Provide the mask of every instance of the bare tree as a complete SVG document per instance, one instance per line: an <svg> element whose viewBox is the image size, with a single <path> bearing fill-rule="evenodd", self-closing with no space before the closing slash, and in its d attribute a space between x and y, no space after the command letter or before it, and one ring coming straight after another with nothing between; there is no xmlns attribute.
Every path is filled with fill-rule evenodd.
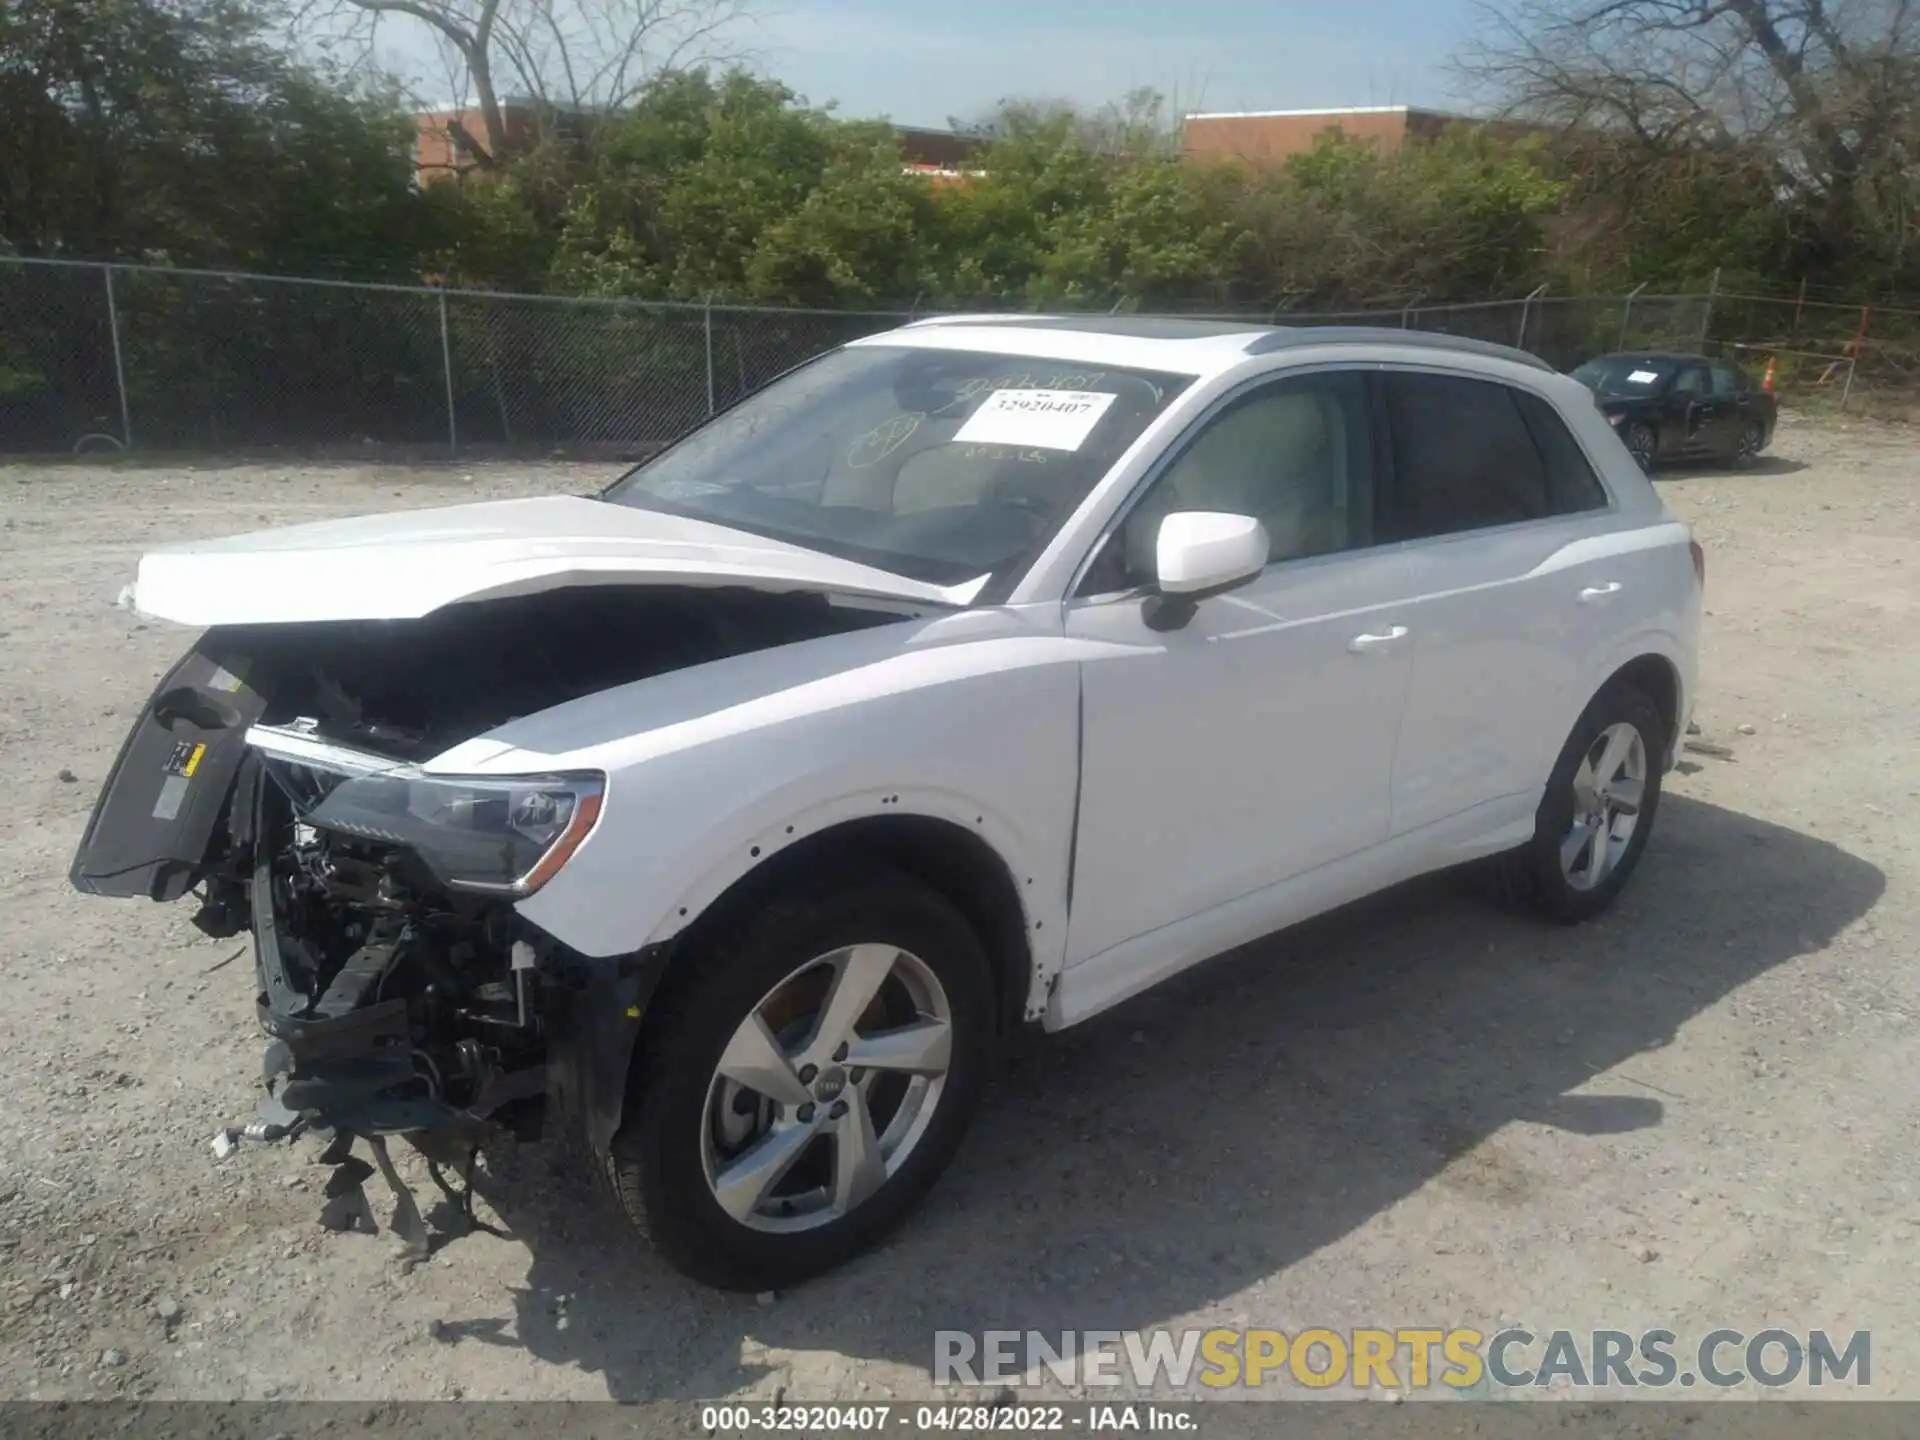
<svg viewBox="0 0 1920 1440"><path fill-rule="evenodd" d="M1853 224L1870 191L1910 193L1920 157L1920 15L1913 0L1489 0L1482 38L1462 62L1468 78L1512 115L1621 140L1648 156L1667 156L1719 146L1761 155L1778 168L1780 184L1801 192L1838 225Z"/></svg>
<svg viewBox="0 0 1920 1440"><path fill-rule="evenodd" d="M334 50L344 44L372 63L383 48L396 45L416 57L429 46L442 62L448 93L456 107L478 112L480 134L456 118L448 122L450 137L481 167L505 160L513 141L504 100L518 94L537 101L541 116L621 109L659 72L740 56L733 43L750 14L750 0L295 0L287 28L297 41L317 41Z"/></svg>

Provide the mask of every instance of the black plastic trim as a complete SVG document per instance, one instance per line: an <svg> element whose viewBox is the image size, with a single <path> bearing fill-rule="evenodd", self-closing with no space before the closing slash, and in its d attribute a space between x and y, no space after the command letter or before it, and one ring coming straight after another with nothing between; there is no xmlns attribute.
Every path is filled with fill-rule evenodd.
<svg viewBox="0 0 1920 1440"><path fill-rule="evenodd" d="M627 1100L632 1060L644 1013L667 967L675 942L667 941L624 956L597 959L581 956L544 936L543 966L558 983L550 998L547 1056L548 1129L565 1145L582 1146L591 1157L605 1157L621 1125Z"/></svg>

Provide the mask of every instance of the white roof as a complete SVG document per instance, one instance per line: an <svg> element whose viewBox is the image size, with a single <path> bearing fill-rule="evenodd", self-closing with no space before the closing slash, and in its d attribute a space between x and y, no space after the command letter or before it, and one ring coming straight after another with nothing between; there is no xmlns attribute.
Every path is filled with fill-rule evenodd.
<svg viewBox="0 0 1920 1440"><path fill-rule="evenodd" d="M1222 373L1247 360L1247 346L1271 328L1250 321L1244 329L1223 327L1218 333L1158 336L1121 333L1066 323L1055 329L1044 321L1069 317L1025 316L1020 324L993 324L991 317L952 316L926 320L850 342L853 346L889 346L993 353L1092 365L1108 365L1196 376Z"/></svg>

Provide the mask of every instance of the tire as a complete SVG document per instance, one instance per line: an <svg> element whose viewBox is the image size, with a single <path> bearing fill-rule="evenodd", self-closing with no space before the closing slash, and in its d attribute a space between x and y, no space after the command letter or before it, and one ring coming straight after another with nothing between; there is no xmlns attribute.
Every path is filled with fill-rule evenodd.
<svg viewBox="0 0 1920 1440"><path fill-rule="evenodd" d="M1644 472L1650 472L1656 464L1658 445L1656 433L1644 423L1636 422L1627 427L1623 440L1629 451Z"/></svg>
<svg viewBox="0 0 1920 1440"><path fill-rule="evenodd" d="M1764 430L1759 421L1749 421L1744 426L1731 459L1734 466L1739 469L1749 469L1754 466L1765 441Z"/></svg>
<svg viewBox="0 0 1920 1440"><path fill-rule="evenodd" d="M850 1260L904 1218L952 1160L979 1100L991 1062L996 1012L994 976L977 933L943 895L905 874L871 868L849 877L780 891L707 937L675 966L680 979L653 1008L636 1062L624 1125L613 1143L608 1172L628 1217L674 1267L703 1283L730 1290L773 1290L792 1286ZM852 947L892 947L903 956L880 984L878 1007L894 1006L893 1017L846 1032L865 1055L879 1055L867 1036L902 1025L928 1027L944 1001L948 1044L940 1086L884 1069L824 1063L797 1094L790 1088L807 1069L796 1062L774 1078L790 1098L783 1105L720 1074L750 1016L758 1015L785 1059L818 1043L828 987L858 988ZM741 1157L799 1130L811 1110L818 1137L795 1141L799 1155L744 1218L724 1209L718 1194L726 1188L737 1207L748 1186L725 1181ZM841 1164L860 1113L872 1120L865 1135L878 1151L901 1122L916 1084L932 1097L926 1116L903 1129L876 1187L869 1189L874 1171ZM865 1196L841 1207L841 1177L865 1173L869 1181L847 1183ZM723 1154L726 1126L750 1131ZM831 1168L823 1186L800 1189L824 1165ZM778 1018L797 1006L802 1012L776 1030ZM884 1100L897 1089L905 1095L890 1112Z"/></svg>
<svg viewBox="0 0 1920 1440"><path fill-rule="evenodd" d="M1580 923L1612 906L1639 862L1656 818L1661 791L1661 763L1669 737L1657 706L1638 689L1616 684L1600 692L1579 718L1554 767L1537 810L1534 839L1496 858L1488 870L1494 894L1504 905L1565 923ZM1583 802L1576 780L1591 758L1607 759L1603 742L1621 734L1623 726L1638 738L1641 776L1639 797L1630 828L1621 826L1618 814L1605 820L1606 856L1596 881L1592 868L1598 849L1598 827L1588 824L1587 848L1575 855L1571 868L1563 862L1563 848L1575 845L1576 815L1593 814L1593 801ZM1615 838L1622 827L1629 831L1623 840Z"/></svg>

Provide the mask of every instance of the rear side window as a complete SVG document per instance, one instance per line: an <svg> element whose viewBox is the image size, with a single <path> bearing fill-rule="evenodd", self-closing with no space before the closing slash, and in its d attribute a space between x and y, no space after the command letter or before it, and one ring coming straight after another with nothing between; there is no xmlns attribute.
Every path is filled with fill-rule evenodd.
<svg viewBox="0 0 1920 1440"><path fill-rule="evenodd" d="M1554 407L1539 396L1518 390L1510 390L1545 463L1549 514L1570 514L1605 508L1609 497L1576 439Z"/></svg>
<svg viewBox="0 0 1920 1440"><path fill-rule="evenodd" d="M1457 376L1389 372L1384 378L1384 397L1392 444L1394 481L1380 517L1384 540L1412 540L1550 517L1604 505L1605 495L1573 438L1548 404L1497 382Z"/></svg>

